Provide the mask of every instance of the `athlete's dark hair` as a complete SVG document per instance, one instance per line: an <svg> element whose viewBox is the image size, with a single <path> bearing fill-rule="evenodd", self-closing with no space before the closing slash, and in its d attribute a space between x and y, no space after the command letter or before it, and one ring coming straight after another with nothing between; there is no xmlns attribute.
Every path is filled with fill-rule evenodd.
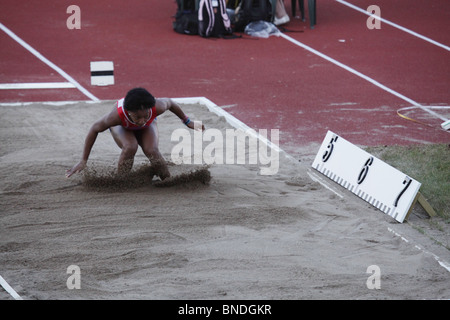
<svg viewBox="0 0 450 320"><path fill-rule="evenodd" d="M126 110L131 112L135 111L148 109L152 108L155 104L155 99L146 89L142 88L134 88L129 91L126 96L124 102L124 106Z"/></svg>

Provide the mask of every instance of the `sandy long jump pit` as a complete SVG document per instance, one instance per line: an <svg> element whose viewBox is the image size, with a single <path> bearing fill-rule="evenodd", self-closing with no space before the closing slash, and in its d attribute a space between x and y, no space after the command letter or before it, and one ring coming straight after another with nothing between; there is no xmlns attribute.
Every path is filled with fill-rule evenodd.
<svg viewBox="0 0 450 320"><path fill-rule="evenodd" d="M208 167L183 160L179 165L170 160L174 148L180 149L180 141L171 141L172 133L184 127L177 117L168 111L157 119L160 135L160 150L169 162L172 175L178 177L184 174L184 178L162 186L148 176L148 161L139 149L130 181L119 181L113 177L120 151L108 131L100 134L93 148L86 172L65 179L65 172L79 160L87 132L92 123L114 106L114 100L97 103L80 102L63 105L44 103L2 105L0 133L1 144L0 155L1 188L0 195L0 274L23 299L450 299L450 273L441 263L449 260L448 250L416 231L407 223L401 224L338 186L341 197L311 179L308 173L316 151L299 149L292 159L281 153L276 174L261 175L262 164L213 164ZM200 104L183 104L183 110L193 119L200 120L217 134L233 128L224 118L216 115ZM79 267L79 288L69 288L71 274L67 272L70 265ZM0 299L13 299L10 294L0 287ZM378 267L378 284L373 276L370 266ZM420 222L424 217L414 216L409 218ZM203 142L201 151L208 147L210 142Z"/></svg>

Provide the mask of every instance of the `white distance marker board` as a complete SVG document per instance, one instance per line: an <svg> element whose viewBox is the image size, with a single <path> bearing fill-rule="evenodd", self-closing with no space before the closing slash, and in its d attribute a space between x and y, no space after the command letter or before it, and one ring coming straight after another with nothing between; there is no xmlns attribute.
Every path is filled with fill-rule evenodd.
<svg viewBox="0 0 450 320"><path fill-rule="evenodd" d="M312 167L329 178L377 208L400 222L404 221L420 189L421 183L415 180L367 152L349 142L331 131L328 131L312 165Z"/></svg>

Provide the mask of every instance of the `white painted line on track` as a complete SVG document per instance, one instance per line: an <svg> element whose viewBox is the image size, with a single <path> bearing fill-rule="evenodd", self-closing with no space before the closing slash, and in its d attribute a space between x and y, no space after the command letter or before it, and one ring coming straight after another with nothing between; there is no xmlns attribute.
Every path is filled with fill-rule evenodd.
<svg viewBox="0 0 450 320"><path fill-rule="evenodd" d="M377 81L348 66L320 52L304 44L299 41L281 33L280 36L294 44L322 58L344 69L365 80L385 91L419 108L444 121L447 121L448 119L413 100L391 89Z"/></svg>
<svg viewBox="0 0 450 320"><path fill-rule="evenodd" d="M323 179L314 173L310 170L309 169L307 173L312 180L320 184L327 189L331 191L342 199L344 198L344 196L338 192L332 187L327 183L323 181Z"/></svg>
<svg viewBox="0 0 450 320"><path fill-rule="evenodd" d="M418 250L419 250L428 255L430 255L438 262L440 266L447 270L449 273L450 271L450 263L444 260L435 254L423 248L423 246L414 243L390 227L388 227L388 231L394 234L395 236L400 237L401 240L412 245Z"/></svg>
<svg viewBox="0 0 450 320"><path fill-rule="evenodd" d="M0 108L1 106L18 107L27 106L35 104L40 104L54 106L62 106L75 104L79 103L94 104L99 104L108 100L100 100L96 101L88 100L82 100L74 101L76 100L72 101L48 101L40 102L42 101L22 102L0 102Z"/></svg>
<svg viewBox="0 0 450 320"><path fill-rule="evenodd" d="M23 300L21 296L7 283L1 275L0 276L0 284L14 299L19 300Z"/></svg>
<svg viewBox="0 0 450 320"><path fill-rule="evenodd" d="M15 34L9 29L0 22L0 29L4 31L8 35L31 53L54 70L71 83L84 94L92 100L95 101L100 100L92 94L75 80L60 68L50 61Z"/></svg>
<svg viewBox="0 0 450 320"><path fill-rule="evenodd" d="M373 18L379 20L384 23L392 26L407 33L426 41L432 44L440 47L448 51L450 51L450 47L447 46L413 31L383 18L373 15ZM347 2L343 0L336 0L336 1L353 9L365 14L369 16L372 16L372 14L361 8Z"/></svg>
<svg viewBox="0 0 450 320"><path fill-rule="evenodd" d="M43 82L41 83L0 83L0 90L4 90L25 89L49 89L70 88L76 88L76 87L73 83L69 82Z"/></svg>

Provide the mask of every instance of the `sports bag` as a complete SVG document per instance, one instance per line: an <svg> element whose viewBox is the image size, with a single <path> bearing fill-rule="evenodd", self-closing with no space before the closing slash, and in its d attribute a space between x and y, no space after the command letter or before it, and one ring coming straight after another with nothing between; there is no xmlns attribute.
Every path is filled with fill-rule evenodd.
<svg viewBox="0 0 450 320"><path fill-rule="evenodd" d="M265 21L272 22L275 9L275 1L271 0L241 0L240 4L236 10L235 18L233 22L233 31L244 31L245 27L251 22L258 21Z"/></svg>
<svg viewBox="0 0 450 320"><path fill-rule="evenodd" d="M198 34L203 37L223 37L228 35L232 35L232 31L231 24L230 20L226 11L226 4L225 0L199 0L198 17Z"/></svg>

